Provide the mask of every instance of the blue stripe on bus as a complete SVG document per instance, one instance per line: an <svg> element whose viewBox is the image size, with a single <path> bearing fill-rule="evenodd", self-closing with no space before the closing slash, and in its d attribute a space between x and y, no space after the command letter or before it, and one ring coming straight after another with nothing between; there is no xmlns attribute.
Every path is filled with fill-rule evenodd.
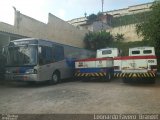
<svg viewBox="0 0 160 120"><path fill-rule="evenodd" d="M66 62L68 66L68 67L75 68L75 62L76 58L66 58Z"/></svg>
<svg viewBox="0 0 160 120"><path fill-rule="evenodd" d="M113 72L113 68L82 68L78 70L82 73L91 73L104 72Z"/></svg>
<svg viewBox="0 0 160 120"><path fill-rule="evenodd" d="M17 67L15 71L18 73L22 73L21 74L27 73L25 72L29 69L33 69L33 67L19 67L18 69Z"/></svg>

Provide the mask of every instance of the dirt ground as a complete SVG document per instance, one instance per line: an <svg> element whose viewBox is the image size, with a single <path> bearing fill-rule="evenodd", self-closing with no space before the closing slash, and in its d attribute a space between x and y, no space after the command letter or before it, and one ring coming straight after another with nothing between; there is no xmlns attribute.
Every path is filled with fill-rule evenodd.
<svg viewBox="0 0 160 120"><path fill-rule="evenodd" d="M6 83L0 84L0 113L10 113L15 114L19 113L21 114L25 113L30 114L39 113L43 114L56 113L86 113L84 114L91 113L116 113L120 114L127 113L133 113L144 114L153 113L155 114L160 113L160 93L159 95L160 89L160 80L156 80L156 84L145 84L141 83L131 84L124 84L121 79L117 79L110 82L95 82L97 81L83 82L79 81L65 82L55 85L51 85L43 83L36 85L29 85L25 83Z"/></svg>

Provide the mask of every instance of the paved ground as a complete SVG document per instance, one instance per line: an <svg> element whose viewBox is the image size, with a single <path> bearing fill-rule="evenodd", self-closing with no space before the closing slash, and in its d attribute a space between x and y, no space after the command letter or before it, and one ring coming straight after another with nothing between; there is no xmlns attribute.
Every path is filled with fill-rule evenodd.
<svg viewBox="0 0 160 120"><path fill-rule="evenodd" d="M144 84L140 83L132 84L125 84L119 79L109 82L83 82L79 81L73 82L66 82L56 85L41 84L37 85L29 85L24 83L0 84L0 113L58 113L160 113L160 80L157 80L156 84Z"/></svg>

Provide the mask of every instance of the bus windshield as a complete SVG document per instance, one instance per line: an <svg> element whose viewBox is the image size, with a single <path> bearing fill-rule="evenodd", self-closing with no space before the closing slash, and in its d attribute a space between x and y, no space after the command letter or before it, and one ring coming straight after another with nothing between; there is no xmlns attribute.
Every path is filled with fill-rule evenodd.
<svg viewBox="0 0 160 120"><path fill-rule="evenodd" d="M37 46L29 45L25 46L12 46L8 47L7 62L7 66L25 66L36 65L37 63Z"/></svg>

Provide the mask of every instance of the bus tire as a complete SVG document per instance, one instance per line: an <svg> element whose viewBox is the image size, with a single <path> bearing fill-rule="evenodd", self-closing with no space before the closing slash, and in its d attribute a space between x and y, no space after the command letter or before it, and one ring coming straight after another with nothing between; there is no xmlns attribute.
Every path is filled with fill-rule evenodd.
<svg viewBox="0 0 160 120"><path fill-rule="evenodd" d="M34 81L28 81L27 84L30 85L35 85L39 83L35 81Z"/></svg>
<svg viewBox="0 0 160 120"><path fill-rule="evenodd" d="M127 78L123 78L123 83L129 83L129 80Z"/></svg>
<svg viewBox="0 0 160 120"><path fill-rule="evenodd" d="M53 83L51 84L57 84L59 82L60 78L60 74L58 72L54 72L52 76L51 82Z"/></svg>
<svg viewBox="0 0 160 120"><path fill-rule="evenodd" d="M154 77L152 77L149 81L150 84L155 84L156 78Z"/></svg>

